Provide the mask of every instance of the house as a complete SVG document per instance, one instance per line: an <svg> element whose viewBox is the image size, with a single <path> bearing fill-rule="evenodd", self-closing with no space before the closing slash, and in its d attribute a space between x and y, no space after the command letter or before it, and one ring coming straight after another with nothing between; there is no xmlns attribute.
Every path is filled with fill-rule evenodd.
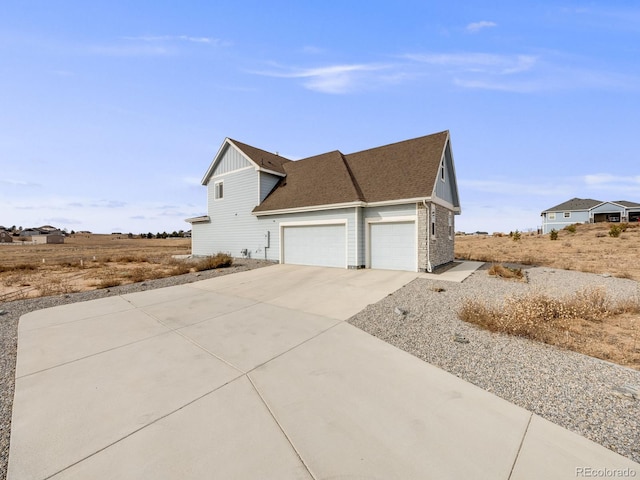
<svg viewBox="0 0 640 480"><path fill-rule="evenodd" d="M13 241L13 237L11 233L6 230L2 229L0 229L0 243L12 243Z"/></svg>
<svg viewBox="0 0 640 480"><path fill-rule="evenodd" d="M542 230L543 234L549 233L552 229L559 230L569 225L579 223L620 222L631 222L640 221L640 204L638 203L622 200L618 201L603 201L591 199L586 199L574 198L546 210L541 213L542 221Z"/></svg>
<svg viewBox="0 0 640 480"><path fill-rule="evenodd" d="M454 260L454 217L461 212L449 131L438 133L346 155L337 150L294 161L226 137L201 181L208 191L208 214L186 220L192 224L192 254L198 256L226 252L235 257L243 256L266 259L284 263L352 268L372 268L417 271L429 271Z"/></svg>

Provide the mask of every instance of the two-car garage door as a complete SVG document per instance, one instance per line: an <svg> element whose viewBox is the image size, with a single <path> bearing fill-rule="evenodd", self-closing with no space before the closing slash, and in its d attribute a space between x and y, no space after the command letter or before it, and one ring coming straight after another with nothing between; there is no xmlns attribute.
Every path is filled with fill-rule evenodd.
<svg viewBox="0 0 640 480"><path fill-rule="evenodd" d="M334 224L323 224L283 225L281 232L281 263L336 267L346 268L347 264L347 239L345 222ZM385 221L368 223L368 267L375 269L382 269L416 271L417 267L416 234L416 228L415 221Z"/></svg>
<svg viewBox="0 0 640 480"><path fill-rule="evenodd" d="M282 242L282 263L336 267L345 268L347 259L346 240L346 224L339 224L300 225L292 226L283 226L281 238Z"/></svg>

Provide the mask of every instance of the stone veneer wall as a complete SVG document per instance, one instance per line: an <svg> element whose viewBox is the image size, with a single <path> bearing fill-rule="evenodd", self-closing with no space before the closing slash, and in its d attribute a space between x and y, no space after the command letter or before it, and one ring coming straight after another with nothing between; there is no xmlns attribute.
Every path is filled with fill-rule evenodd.
<svg viewBox="0 0 640 480"><path fill-rule="evenodd" d="M437 204L436 205L436 233L435 238L432 237L430 241L430 255L431 265L433 269L439 266L452 262L454 258L455 222L455 215L452 214L451 238L449 238L449 210ZM431 208L431 203L427 203L427 210L423 203L418 203L418 267L420 271L427 271L427 240L430 227L430 219L428 214Z"/></svg>

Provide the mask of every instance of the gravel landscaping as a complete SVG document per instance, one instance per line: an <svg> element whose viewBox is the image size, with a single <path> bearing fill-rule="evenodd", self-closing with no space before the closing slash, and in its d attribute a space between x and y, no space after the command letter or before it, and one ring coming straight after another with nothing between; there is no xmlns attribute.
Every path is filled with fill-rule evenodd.
<svg viewBox="0 0 640 480"><path fill-rule="evenodd" d="M418 279L351 318L350 323L383 340L457 376L635 461L640 461L640 372L597 359L525 339L486 331L458 319L457 312L465 298L481 298L499 302L507 295L524 293L533 289L552 295L570 294L588 286L603 286L614 299L640 295L639 284L635 281L578 272L537 267L527 269L528 284L487 276L486 265L460 284L435 280Z"/></svg>
<svg viewBox="0 0 640 480"><path fill-rule="evenodd" d="M455 375L566 428L582 435L635 461L640 463L640 399L634 394L640 386L640 372L589 357L519 338L487 332L458 319L457 310L466 298L486 298L498 302L507 295L526 292L533 288L552 294L572 293L586 286L604 286L613 298L640 294L639 286L635 281L578 272L533 267L526 270L529 283L512 282L487 276L486 268L474 273L461 284L435 280L418 279L351 318L349 322L369 333ZM15 370L17 327L20 316L32 311L65 304L187 283L269 265L265 261L239 259L233 267L190 274L88 292L5 303L0 305L0 477L5 478L8 458Z"/></svg>

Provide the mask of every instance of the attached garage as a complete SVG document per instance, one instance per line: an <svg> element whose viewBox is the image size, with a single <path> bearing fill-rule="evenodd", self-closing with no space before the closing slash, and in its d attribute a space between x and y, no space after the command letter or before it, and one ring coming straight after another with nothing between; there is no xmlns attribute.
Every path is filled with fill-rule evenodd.
<svg viewBox="0 0 640 480"><path fill-rule="evenodd" d="M417 242L416 223L412 219L411 221L375 222L369 223L368 234L369 256L369 267L375 269L385 269L396 270L417 271L417 253L416 246Z"/></svg>
<svg viewBox="0 0 640 480"><path fill-rule="evenodd" d="M327 224L305 224L301 225L289 224L281 224L281 263L346 268L347 264L347 247L346 222Z"/></svg>

